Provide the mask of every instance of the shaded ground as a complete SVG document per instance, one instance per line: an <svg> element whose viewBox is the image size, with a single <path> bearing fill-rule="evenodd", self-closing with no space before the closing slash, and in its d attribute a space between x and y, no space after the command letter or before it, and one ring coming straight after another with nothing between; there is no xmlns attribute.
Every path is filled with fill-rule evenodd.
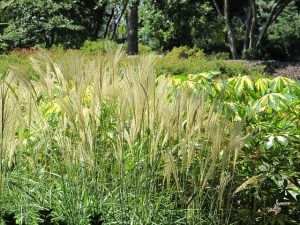
<svg viewBox="0 0 300 225"><path fill-rule="evenodd" d="M284 76L299 80L300 80L300 62L284 62L273 60L269 60L267 61L242 61L246 64L244 65L249 67L256 66L265 66L264 72L266 73L264 74L275 76Z"/></svg>

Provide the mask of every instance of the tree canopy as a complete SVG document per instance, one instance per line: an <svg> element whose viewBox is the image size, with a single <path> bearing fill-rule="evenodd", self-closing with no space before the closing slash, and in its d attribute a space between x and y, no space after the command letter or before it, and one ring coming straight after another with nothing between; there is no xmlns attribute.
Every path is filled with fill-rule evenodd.
<svg viewBox="0 0 300 225"><path fill-rule="evenodd" d="M0 0L0 43L5 43L0 45L1 50L40 45L48 48L54 45L61 45L66 48L79 48L86 40L109 39L121 42L126 40L131 41L135 39L140 43L150 46L153 50L164 51L180 46L198 47L207 53L218 52L231 52L233 58L264 58L295 59L299 58L300 50L294 46L300 44L300 0L163 0L159 1L155 0L89 0L85 1L75 0L66 0L62 1L54 0ZM136 39L129 34L136 34ZM129 46L133 46L130 41Z"/></svg>

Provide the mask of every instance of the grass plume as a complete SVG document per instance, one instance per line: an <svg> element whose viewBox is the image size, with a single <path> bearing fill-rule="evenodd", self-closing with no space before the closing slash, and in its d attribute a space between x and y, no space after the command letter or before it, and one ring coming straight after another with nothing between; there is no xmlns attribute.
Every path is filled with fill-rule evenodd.
<svg viewBox="0 0 300 225"><path fill-rule="evenodd" d="M211 103L204 93L175 88L168 77L157 78L153 65L156 57L144 56L137 59L124 59L122 51L118 50L115 54L100 55L91 60L76 54L59 62L55 62L43 53L37 58L32 58L32 64L38 76L33 79L17 70L12 70L7 77L1 80L1 144L1 162L9 167L15 158L16 167L10 171L1 169L1 177L4 177L6 199L16 199L10 202L2 202L3 205L9 205L22 215L27 212L37 211L42 207L56 209L56 218L67 217L69 224L87 224L88 215L95 210L101 211L107 224L210 224L211 220L226 221L226 213L219 213L224 205L224 195L234 173L234 166L242 141L240 126L225 118L219 110L221 103ZM19 221L29 223L33 221L36 215L28 213ZM20 209L20 202L25 203L25 198L27 207ZM26 177L25 181L19 177Z"/></svg>

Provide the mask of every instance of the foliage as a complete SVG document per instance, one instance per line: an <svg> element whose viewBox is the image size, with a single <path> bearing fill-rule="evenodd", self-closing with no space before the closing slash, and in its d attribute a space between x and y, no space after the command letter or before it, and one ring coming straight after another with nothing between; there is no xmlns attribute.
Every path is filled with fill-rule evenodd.
<svg viewBox="0 0 300 225"><path fill-rule="evenodd" d="M116 42L108 40L100 40L96 41L86 40L83 45L80 49L84 51L84 52L88 52L93 53L91 52L106 53L112 51L112 50L115 51L119 48L126 49L126 45L118 44ZM152 51L151 48L140 43L139 44L139 53L142 54L149 53Z"/></svg>
<svg viewBox="0 0 300 225"><path fill-rule="evenodd" d="M45 47L50 47L54 44L61 44L69 48L75 48L80 46L86 38L96 38L101 27L101 23L102 19L101 15L105 4L97 1L88 1L84 3L80 1L73 1L69 0L65 1L58 1L54 0L48 1L34 0L36 1L22 0L15 0L3 10L7 16L6 20L10 25L6 28L2 39L9 43L11 48L18 47L31 47L37 45L42 45Z"/></svg>
<svg viewBox="0 0 300 225"><path fill-rule="evenodd" d="M212 0L214 6L219 16L223 19L228 35L228 43L233 59L239 58L239 51L241 56L245 57L245 52L250 51L259 52L260 48L268 33L269 28L277 19L277 18L283 14L283 10L296 1L290 0L281 0L265 1L261 0L241 1L237 0L220 2L215 0ZM295 18L299 17L299 14L295 6L294 10L290 11L291 15Z"/></svg>
<svg viewBox="0 0 300 225"><path fill-rule="evenodd" d="M299 150L299 82L283 77L270 78L241 74L237 76L225 76L220 70L185 75L165 76L156 76L153 56L136 57L124 59L122 50L111 50L97 56L78 51L50 52L51 56L34 54L30 61L36 73L15 68L7 72L1 72L0 93L1 108L0 183L0 211L5 209L15 213L19 223L38 224L41 210L52 209L52 222L59 224L62 219L68 224L88 224L89 216L97 215L108 224L130 223L135 224L272 224L276 223L299 224ZM181 48L191 53L188 59L193 60L197 52ZM9 58L20 61L21 57L11 56Z"/></svg>
<svg viewBox="0 0 300 225"><path fill-rule="evenodd" d="M0 0L0 52L6 52L17 47L26 47L41 46L49 48L53 46L61 46L65 48L80 48L86 40L95 41L102 38L120 42L126 41L127 35L126 13L133 1L123 0L90 0L86 1L72 0L59 1L55 0L46 1L40 0L12 0L8 1ZM161 1L151 0L139 0L139 41L142 46L147 46L158 52L164 52L180 46L196 47L203 50L206 54L222 52L229 53L230 47L229 40L226 36L227 29L222 17L218 16L216 8L212 0L203 0L199 1L189 0L180 1L176 0L165 0ZM262 0L250 1L231 0L229 6L229 21L232 27L232 33L236 42L237 56L249 59L263 59L298 60L299 56L298 48L293 48L299 44L299 11L300 7L299 0L271 1ZM260 36L266 21L275 2L283 4L273 9L280 9L274 18L272 17L270 26L266 26L266 33ZM250 2L255 2L256 10L256 17L251 17ZM217 1L220 13L224 11L224 1ZM288 2L290 3L281 14L281 9ZM253 42L261 44L256 46Z"/></svg>
<svg viewBox="0 0 300 225"><path fill-rule="evenodd" d="M27 57L27 56L22 55L18 54L20 55L15 54L16 52L15 53L8 55L0 55L0 73L2 74L6 74L9 68L13 67L18 68L29 74L35 73L34 72L34 70L33 70Z"/></svg>
<svg viewBox="0 0 300 225"><path fill-rule="evenodd" d="M60 40L65 39L69 39L70 43L65 45L71 47L77 41L74 32L83 30L83 26L77 24L72 18L68 18L68 15L62 16L62 11L73 6L68 3L61 3L59 4L54 1L36 1L20 0L14 2L11 7L7 11L12 17L12 19L2 38L5 40L13 47L29 47L40 44L45 44L46 47L50 47L54 43L59 43Z"/></svg>
<svg viewBox="0 0 300 225"><path fill-rule="evenodd" d="M213 60L226 60L230 59L230 54L227 52L213 52L207 56L209 57L209 58Z"/></svg>
<svg viewBox="0 0 300 225"><path fill-rule="evenodd" d="M145 54L153 52L151 48L151 47L148 46L141 43L140 42L138 46L139 54Z"/></svg>
<svg viewBox="0 0 300 225"><path fill-rule="evenodd" d="M186 59L191 58L197 58L201 59L205 58L205 54L204 54L203 50L196 48L190 48L186 46L182 46L178 47L174 47L171 52L168 53L169 58L170 57L174 57Z"/></svg>
<svg viewBox="0 0 300 225"><path fill-rule="evenodd" d="M3 53L8 51L9 47L9 45L3 41L1 39L0 42L0 54L4 54Z"/></svg>
<svg viewBox="0 0 300 225"><path fill-rule="evenodd" d="M57 64L46 56L39 58L32 58L32 65L39 76L32 79L20 71L15 70L2 77L0 87L2 110L0 116L4 122L1 125L1 178L0 195L1 207L15 212L19 223L33 224L37 221L38 213L41 209L53 209L53 220L57 221L65 217L67 224L88 224L87 217L94 212L101 212L107 224L120 224L124 223L141 224L206 224L212 221L225 221L228 216L222 216L223 204L218 204L233 172L237 152L232 150L230 146L240 149L242 142L241 126L225 118L219 111L219 104L209 102L204 94L198 93L191 94L189 90L167 87L172 78L156 78L153 67L153 58L147 56L140 59L134 63L121 64L122 52L118 52L89 60L77 54L68 58L67 64L61 60Z"/></svg>
<svg viewBox="0 0 300 225"><path fill-rule="evenodd" d="M282 16L278 18L277 22L273 24L270 28L268 37L267 42L266 52L270 58L276 58L284 61L287 60L296 60L300 58L300 53L299 48L294 47L300 45L300 25L299 8L298 11L294 1L289 7L287 7ZM295 13L298 12L298 14Z"/></svg>
<svg viewBox="0 0 300 225"><path fill-rule="evenodd" d="M255 78L247 76L241 76L220 80L217 73L203 73L199 74L191 74L187 76L177 76L173 77L173 83L179 87L185 87L195 91L202 90L208 93L213 101L220 98L224 105L223 108L225 113L231 117L232 116L237 120L241 120L245 121L246 132L252 135L240 153L240 158L237 163L235 186L236 190L234 193L233 208L234 208L232 222L236 222L244 224L252 224L253 221L263 224L272 224L276 223L287 224L296 224L300 222L296 212L300 210L299 201L300 196L299 173L299 150L300 145L299 120L299 102L300 88L299 83L290 79L283 77L277 77L272 79L266 78ZM244 179L244 183L238 183Z"/></svg>
<svg viewBox="0 0 300 225"><path fill-rule="evenodd" d="M106 40L101 40L95 41L87 40L87 42L86 40L81 48L81 50L88 52L99 52L104 53L106 52L108 47L113 49L116 50L118 49L118 44L112 41Z"/></svg>
<svg viewBox="0 0 300 225"><path fill-rule="evenodd" d="M219 50L224 49L224 34L222 25L219 19L216 17L212 7L208 1L182 1L169 0L165 1L145 1L141 8L140 19L142 22L142 26L140 30L141 41L156 50L170 50L174 47L178 47L184 45L191 47L195 46L199 48L204 49L209 52L215 49ZM209 30L209 32L202 32L205 30Z"/></svg>
<svg viewBox="0 0 300 225"><path fill-rule="evenodd" d="M262 74L264 68L260 67L246 68L242 62L237 62L221 60L212 59L217 56L205 56L202 49L194 48L189 48L184 46L182 47L175 48L164 56L157 62L156 68L158 74L176 75L185 74L190 74L204 72L215 71L219 71L225 76L232 76L242 74L247 74L255 76Z"/></svg>

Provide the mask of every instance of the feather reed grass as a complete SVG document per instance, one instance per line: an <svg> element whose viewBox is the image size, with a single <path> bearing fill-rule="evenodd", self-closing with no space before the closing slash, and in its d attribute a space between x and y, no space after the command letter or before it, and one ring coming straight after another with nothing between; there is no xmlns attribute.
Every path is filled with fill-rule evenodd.
<svg viewBox="0 0 300 225"><path fill-rule="evenodd" d="M179 89L170 85L171 81L168 77L157 77L153 65L156 59L152 56L143 56L125 63L122 50L89 60L80 55L75 55L56 63L42 52L39 57L32 58L32 65L39 77L32 79L27 75L15 69L1 80L1 176L6 187L1 189L6 196L6 202L0 202L6 207L14 208L21 215L32 215L19 218L20 224L35 221L34 212L41 208L54 208L56 218L67 218L68 224L88 224L86 217L94 211L102 212L106 224L225 224L230 211L230 205L226 207L225 196L230 190L230 183L234 174L235 162L242 144L241 126L227 119L221 112L221 103L208 101L204 93L183 88ZM8 171L14 162L16 167ZM20 201L28 206L20 206Z"/></svg>

